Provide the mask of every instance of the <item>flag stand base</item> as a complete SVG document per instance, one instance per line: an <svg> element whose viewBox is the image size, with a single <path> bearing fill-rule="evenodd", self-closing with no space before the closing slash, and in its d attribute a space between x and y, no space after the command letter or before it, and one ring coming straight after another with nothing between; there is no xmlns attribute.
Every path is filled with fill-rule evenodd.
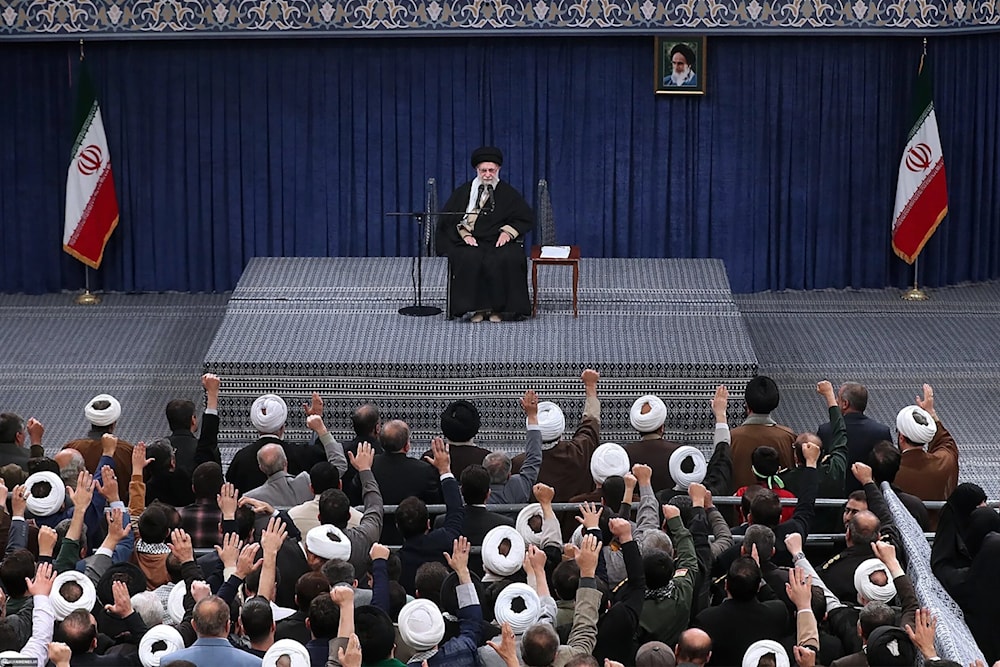
<svg viewBox="0 0 1000 667"><path fill-rule="evenodd" d="M96 305L102 302L99 295L93 293L88 290L86 290L75 298L75 303L79 305Z"/></svg>
<svg viewBox="0 0 1000 667"><path fill-rule="evenodd" d="M928 295L921 289L915 286L902 294L901 299L909 301L925 301L929 299Z"/></svg>

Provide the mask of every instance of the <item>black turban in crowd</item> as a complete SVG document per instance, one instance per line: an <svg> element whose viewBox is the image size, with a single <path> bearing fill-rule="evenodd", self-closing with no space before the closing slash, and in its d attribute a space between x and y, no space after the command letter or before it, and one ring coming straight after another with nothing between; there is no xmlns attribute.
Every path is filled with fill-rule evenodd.
<svg viewBox="0 0 1000 667"><path fill-rule="evenodd" d="M458 400L448 405L441 416L441 427L444 437L451 442L468 442L477 434L481 424L480 416L478 410L471 402L464 400Z"/></svg>

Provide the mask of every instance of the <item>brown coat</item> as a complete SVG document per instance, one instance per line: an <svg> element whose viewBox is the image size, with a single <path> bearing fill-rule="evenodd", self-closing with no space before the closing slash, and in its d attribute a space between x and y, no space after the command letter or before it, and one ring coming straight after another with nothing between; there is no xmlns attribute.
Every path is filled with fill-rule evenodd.
<svg viewBox="0 0 1000 667"><path fill-rule="evenodd" d="M652 475L651 484L654 492L675 487L676 483L671 476L669 469L669 458L681 445L658 437L657 438L644 438L636 442L628 443L624 447L629 457L630 465L643 464L652 468Z"/></svg>
<svg viewBox="0 0 1000 667"><path fill-rule="evenodd" d="M752 453L759 446L769 446L777 450L781 467L792 468L794 464L792 446L797 434L788 427L777 424L745 424L731 430L731 454L733 469L732 485L734 489L759 483L752 471Z"/></svg>
<svg viewBox="0 0 1000 667"><path fill-rule="evenodd" d="M115 471L119 485L119 492L122 500L127 506L129 501L128 483L132 477L132 457L133 445L123 440L119 439L113 459L115 464ZM100 433L91 430L88 438L78 439L65 444L61 449L72 448L80 452L83 457L88 471L96 474L96 469L103 452Z"/></svg>
<svg viewBox="0 0 1000 667"><path fill-rule="evenodd" d="M551 486L555 492L553 502L567 502L574 496L592 491L594 485L590 470L590 459L599 442L599 421L585 416L571 440L562 440L553 447L542 452L542 463L537 482ZM516 474L523 464L526 455L522 452L512 459L512 474Z"/></svg>
<svg viewBox="0 0 1000 667"><path fill-rule="evenodd" d="M914 495L923 500L946 500L958 485L958 450L955 441L939 420L936 421L937 432L926 449L918 448L910 449L902 453L900 468L895 479L895 484L903 491Z"/></svg>

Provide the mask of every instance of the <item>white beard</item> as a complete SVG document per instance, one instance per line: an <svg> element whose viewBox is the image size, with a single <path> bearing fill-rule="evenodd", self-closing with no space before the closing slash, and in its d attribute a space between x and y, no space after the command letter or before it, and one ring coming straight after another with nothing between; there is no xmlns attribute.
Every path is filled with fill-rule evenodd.
<svg viewBox="0 0 1000 667"><path fill-rule="evenodd" d="M689 66L685 66L684 70L680 73L676 72L676 69L671 75L671 80L674 85L683 85L686 81L690 79L692 72Z"/></svg>

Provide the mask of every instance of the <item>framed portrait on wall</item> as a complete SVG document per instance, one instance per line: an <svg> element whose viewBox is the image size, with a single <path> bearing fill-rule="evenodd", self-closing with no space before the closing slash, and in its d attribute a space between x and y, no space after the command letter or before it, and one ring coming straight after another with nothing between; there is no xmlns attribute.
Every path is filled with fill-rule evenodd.
<svg viewBox="0 0 1000 667"><path fill-rule="evenodd" d="M656 36L655 41L655 93L660 94L675 94L704 95L706 87L706 36L679 35L677 36Z"/></svg>

